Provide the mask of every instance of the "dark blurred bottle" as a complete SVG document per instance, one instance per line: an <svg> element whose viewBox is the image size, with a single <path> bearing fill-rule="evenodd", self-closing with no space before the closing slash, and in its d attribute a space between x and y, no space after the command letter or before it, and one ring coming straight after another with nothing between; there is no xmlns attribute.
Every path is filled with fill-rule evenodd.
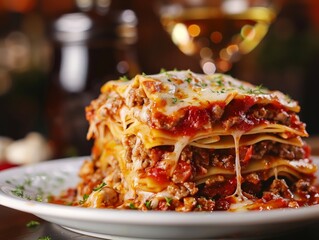
<svg viewBox="0 0 319 240"><path fill-rule="evenodd" d="M51 80L48 92L47 112L49 127L49 136L53 143L56 157L63 157L90 154L92 142L86 140L88 124L85 118L85 107L95 98L99 95L100 88L106 81L116 79L124 75L131 77L140 71L135 51L135 44L137 40L137 19L133 10L129 9L128 1L120 1L92 0L90 1L75 1L77 10L73 12L62 15L52 23L52 34L54 46L54 61Z"/></svg>

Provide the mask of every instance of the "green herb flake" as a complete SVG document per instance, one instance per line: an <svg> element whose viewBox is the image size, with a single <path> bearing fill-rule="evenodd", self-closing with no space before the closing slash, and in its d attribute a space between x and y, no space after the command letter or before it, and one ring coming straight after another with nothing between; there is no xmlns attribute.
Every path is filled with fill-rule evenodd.
<svg viewBox="0 0 319 240"><path fill-rule="evenodd" d="M192 79L192 78L189 77L185 79L186 82L191 83Z"/></svg>
<svg viewBox="0 0 319 240"><path fill-rule="evenodd" d="M41 224L37 221L32 220L30 221L26 224L27 229L28 228L35 228Z"/></svg>
<svg viewBox="0 0 319 240"><path fill-rule="evenodd" d="M225 87L224 89L223 87L220 91L220 93L225 93L226 91Z"/></svg>
<svg viewBox="0 0 319 240"><path fill-rule="evenodd" d="M223 78L222 75L217 75L216 77L215 75L214 81L215 79L215 83L218 85L216 86L224 86Z"/></svg>
<svg viewBox="0 0 319 240"><path fill-rule="evenodd" d="M264 91L267 90L266 88L261 85L257 86L256 88L252 89L248 89L246 92L246 93L251 94L263 94L267 93Z"/></svg>
<svg viewBox="0 0 319 240"><path fill-rule="evenodd" d="M44 237L40 237L36 240L49 240L53 239L49 236L42 236Z"/></svg>
<svg viewBox="0 0 319 240"><path fill-rule="evenodd" d="M43 198L42 195L37 195L35 200L39 202L43 202Z"/></svg>
<svg viewBox="0 0 319 240"><path fill-rule="evenodd" d="M105 185L106 187L106 183L104 182L102 182L102 183L97 186L98 187L93 188L93 191L100 191Z"/></svg>
<svg viewBox="0 0 319 240"><path fill-rule="evenodd" d="M174 199L166 197L165 196L166 204L167 206L171 206L172 200Z"/></svg>
<svg viewBox="0 0 319 240"><path fill-rule="evenodd" d="M53 197L54 196L50 195L46 197L47 202L52 202L53 201Z"/></svg>
<svg viewBox="0 0 319 240"><path fill-rule="evenodd" d="M146 201L145 204L146 207L149 211L151 208L151 201Z"/></svg>
<svg viewBox="0 0 319 240"><path fill-rule="evenodd" d="M79 201L80 204L84 204L89 197L89 194L84 194L83 197L83 199Z"/></svg>
<svg viewBox="0 0 319 240"><path fill-rule="evenodd" d="M122 76L121 75L120 80L124 81L128 81L129 80L127 76Z"/></svg>
<svg viewBox="0 0 319 240"><path fill-rule="evenodd" d="M16 186L14 190L11 191L15 196L20 197L24 197L24 191L25 189L23 185L20 185Z"/></svg>
<svg viewBox="0 0 319 240"><path fill-rule="evenodd" d="M160 73L166 73L167 72L165 68L161 68L160 71Z"/></svg>
<svg viewBox="0 0 319 240"><path fill-rule="evenodd" d="M240 90L245 91L246 90L243 85L240 85L239 88Z"/></svg>
<svg viewBox="0 0 319 240"><path fill-rule="evenodd" d="M32 182L32 180L31 179L27 179L25 180L23 185L31 186Z"/></svg>
<svg viewBox="0 0 319 240"><path fill-rule="evenodd" d="M220 89L222 90L216 91L211 90L211 92L215 94L215 93L220 94L227 92L226 91L226 89L224 88Z"/></svg>
<svg viewBox="0 0 319 240"><path fill-rule="evenodd" d="M172 103L175 104L179 101L178 100L177 98L172 98Z"/></svg>
<svg viewBox="0 0 319 240"><path fill-rule="evenodd" d="M129 206L130 209L137 209L137 207L133 204L135 203L130 203Z"/></svg>

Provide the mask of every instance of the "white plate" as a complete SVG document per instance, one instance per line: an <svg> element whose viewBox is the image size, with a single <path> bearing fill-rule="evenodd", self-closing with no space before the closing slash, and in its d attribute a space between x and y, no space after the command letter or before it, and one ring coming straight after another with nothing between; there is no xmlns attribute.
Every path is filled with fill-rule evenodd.
<svg viewBox="0 0 319 240"><path fill-rule="evenodd" d="M92 209L51 204L34 200L39 200L47 194L57 194L62 190L68 187L74 187L78 181L77 173L84 157L49 161L34 165L15 168L0 172L0 204L15 209L33 214L50 222L58 224L68 229L88 235L111 239L130 239L135 238L158 239L190 239L213 238L234 238L263 237L284 232L297 227L301 227L315 219L319 219L319 206L304 207L297 209L284 209L260 212L256 211L232 213L228 212L218 212L208 213L198 212L184 213L151 211L145 212L134 210L124 210ZM315 157L314 161L319 162L319 158ZM22 190L19 186L24 186L23 192ZM17 197L23 193L23 197Z"/></svg>

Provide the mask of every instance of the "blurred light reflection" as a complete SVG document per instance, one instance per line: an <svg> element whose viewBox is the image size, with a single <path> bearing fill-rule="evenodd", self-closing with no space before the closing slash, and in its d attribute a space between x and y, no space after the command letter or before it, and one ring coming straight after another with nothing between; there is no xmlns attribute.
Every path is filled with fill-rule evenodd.
<svg viewBox="0 0 319 240"><path fill-rule="evenodd" d="M88 67L88 50L86 46L81 44L77 45L67 45L62 48L61 67L60 76L60 80L62 87L66 90L70 92L81 92L85 87L87 77Z"/></svg>
<svg viewBox="0 0 319 240"><path fill-rule="evenodd" d="M111 0L97 0L96 2L96 6L98 13L102 14L102 15L107 13L109 9L111 4Z"/></svg>
<svg viewBox="0 0 319 240"><path fill-rule="evenodd" d="M190 40L190 38L187 27L183 24L179 23L175 25L173 30L172 33L172 39L175 44L180 47L180 48L185 54L190 55L194 53L195 52L195 48L194 44Z"/></svg>
<svg viewBox="0 0 319 240"><path fill-rule="evenodd" d="M210 48L206 47L205 47L201 49L200 52L200 57L203 59L207 58L210 59L212 58L213 54L212 50Z"/></svg>
<svg viewBox="0 0 319 240"><path fill-rule="evenodd" d="M88 11L92 9L93 7L93 0L76 0L76 3L79 8L83 11Z"/></svg>
<svg viewBox="0 0 319 240"><path fill-rule="evenodd" d="M237 14L243 12L247 10L249 6L249 4L247 0L225 0L224 2L223 0L222 8L225 13L232 14Z"/></svg>
<svg viewBox="0 0 319 240"><path fill-rule="evenodd" d="M205 62L202 66L203 72L206 74L211 74L215 73L216 69L216 67L214 63L210 61Z"/></svg>
<svg viewBox="0 0 319 240"><path fill-rule="evenodd" d="M189 35L192 37L196 37L200 34L201 30L199 26L196 24L191 24L188 28Z"/></svg>
<svg viewBox="0 0 319 240"><path fill-rule="evenodd" d="M221 42L223 38L222 34L220 32L216 31L215 31L211 33L210 38L213 43L217 43L216 44Z"/></svg>

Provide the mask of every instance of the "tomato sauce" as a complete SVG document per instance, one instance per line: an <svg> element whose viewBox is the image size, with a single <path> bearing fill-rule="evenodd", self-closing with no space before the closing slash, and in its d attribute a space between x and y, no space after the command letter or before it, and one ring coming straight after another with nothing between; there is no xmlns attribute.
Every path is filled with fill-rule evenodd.
<svg viewBox="0 0 319 240"><path fill-rule="evenodd" d="M170 182L167 172L163 169L158 167L154 167L148 170L148 176L154 179L158 184L162 184L165 185Z"/></svg>
<svg viewBox="0 0 319 240"><path fill-rule="evenodd" d="M188 108L188 110L185 115L172 130L173 134L183 135L188 136L194 135L199 129L203 129L203 126L207 124L209 122L210 118L208 111L208 109L201 109L197 107L192 106Z"/></svg>

